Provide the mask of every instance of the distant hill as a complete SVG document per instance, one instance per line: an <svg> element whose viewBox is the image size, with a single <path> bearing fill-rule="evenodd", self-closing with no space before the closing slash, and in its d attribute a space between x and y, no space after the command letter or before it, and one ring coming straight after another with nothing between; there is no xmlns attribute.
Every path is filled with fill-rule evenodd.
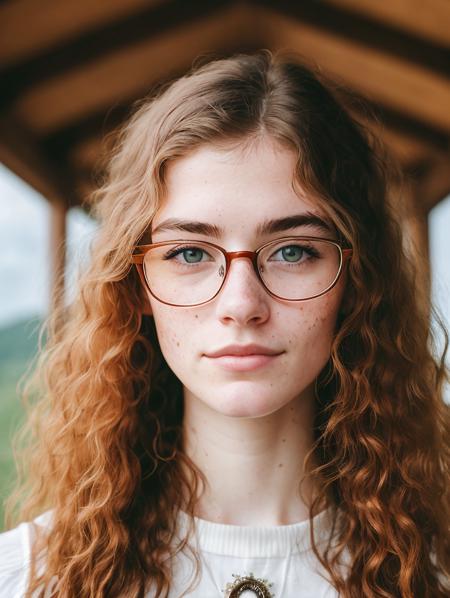
<svg viewBox="0 0 450 598"><path fill-rule="evenodd" d="M17 383L27 369L28 365L38 350L38 339L39 331L42 321L39 317L31 317L0 329L0 532L3 528L3 509L2 502L8 493L14 476L14 470L11 446L12 435L22 421L24 414L19 394L17 390Z"/></svg>
<svg viewBox="0 0 450 598"><path fill-rule="evenodd" d="M22 360L25 362L32 358L38 347L38 338L39 330L43 320L39 317L32 317L28 319L19 321L0 329L0 366L11 360Z"/></svg>

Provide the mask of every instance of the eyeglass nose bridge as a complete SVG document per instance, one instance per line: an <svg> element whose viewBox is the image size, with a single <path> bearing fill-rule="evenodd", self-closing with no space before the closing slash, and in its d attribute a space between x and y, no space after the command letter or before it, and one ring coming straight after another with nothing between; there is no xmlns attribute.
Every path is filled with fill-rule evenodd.
<svg viewBox="0 0 450 598"><path fill-rule="evenodd" d="M249 251L242 251L228 252L224 251L225 257L226 257L227 267L229 267L231 263L231 260L239 258L249 258L255 266L257 263L257 252Z"/></svg>
<svg viewBox="0 0 450 598"><path fill-rule="evenodd" d="M230 269L231 263L233 259L243 258L247 258L251 260L254 269L260 281L262 282L258 271L257 264L257 259L258 253L253 251L240 251L228 252L224 250L223 252L225 256L226 264L226 270L224 279L223 284L228 273Z"/></svg>

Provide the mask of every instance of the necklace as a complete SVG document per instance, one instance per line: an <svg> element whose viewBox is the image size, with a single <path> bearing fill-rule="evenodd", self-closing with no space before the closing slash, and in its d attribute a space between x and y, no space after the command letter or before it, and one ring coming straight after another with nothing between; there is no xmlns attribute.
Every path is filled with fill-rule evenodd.
<svg viewBox="0 0 450 598"><path fill-rule="evenodd" d="M269 583L267 579L256 579L253 573L249 573L249 575L242 577L233 573L232 575L235 579L234 583L229 582L224 591L225 598L237 598L245 591L250 591L258 598L275 598L275 595L271 593L269 589L273 586L273 583Z"/></svg>
<svg viewBox="0 0 450 598"><path fill-rule="evenodd" d="M283 587L275 595L270 591L274 584L266 579L259 578L255 578L253 571L245 575L231 574L235 581L227 583L225 588L220 588L213 575L211 569L202 555L201 558L208 572L209 576L213 583L219 590L221 597L226 598L239 598L246 591L246 598L250 598L248 592L252 592L252 597L259 598L281 598L285 587L287 573L291 560L292 553L289 552L287 561L285 565L283 579Z"/></svg>

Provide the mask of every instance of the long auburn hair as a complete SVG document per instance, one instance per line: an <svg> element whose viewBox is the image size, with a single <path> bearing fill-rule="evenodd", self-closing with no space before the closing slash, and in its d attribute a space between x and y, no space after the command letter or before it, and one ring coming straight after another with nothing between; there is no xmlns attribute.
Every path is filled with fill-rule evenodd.
<svg viewBox="0 0 450 598"><path fill-rule="evenodd" d="M33 565L29 592L54 584L52 596L141 597L152 587L155 597L167 597L171 586L171 562L187 541L175 542L175 522L180 509L193 516L198 493L206 479L183 451L181 436L183 412L182 387L161 354L152 317L143 314L143 289L130 257L137 242L146 242L151 220L164 198L166 169L170 162L204 144L236 143L269 135L297 154L295 180L332 217L342 239L355 252L348 268L348 291L352 306L338 321L330 359L318 378L314 444L304 463L306 471L320 487L310 507L310 521L324 507L332 509L334 549L320 552L311 529L313 549L342 598L380 597L435 598L448 596L444 580L450 573L449 529L450 517L450 410L443 398L443 385L449 377L444 361L449 338L442 324L446 348L438 359L428 305L420 298L417 269L407 250L389 191L387 162L364 126L351 117L334 90L290 53L263 51L197 62L186 75L162 87L140 103L119 136L99 189L94 193L94 212L101 226L91 247L91 261L79 279L77 296L69 306L51 313L40 334L48 336L24 392L30 415L17 438L18 483L7 504L7 527L51 509L51 535L37 537L33 558L45 553L46 565L42 573ZM341 565L346 550L350 558L344 575ZM198 575L200 562L193 553Z"/></svg>

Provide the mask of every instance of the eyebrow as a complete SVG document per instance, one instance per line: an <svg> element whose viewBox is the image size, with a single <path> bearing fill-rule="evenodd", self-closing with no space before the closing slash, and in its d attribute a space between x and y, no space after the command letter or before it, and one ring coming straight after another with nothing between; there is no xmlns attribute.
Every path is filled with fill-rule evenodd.
<svg viewBox="0 0 450 598"><path fill-rule="evenodd" d="M333 234L334 230L334 226L328 219L320 217L312 212L306 212L304 213L285 217L277 219L267 219L257 226L256 231L257 236L282 232L303 226L309 226L318 229L327 234ZM182 219L173 218L169 218L158 225L151 233L152 237L157 232L172 230L181 231L210 236L215 238L219 238L224 235L224 229L216 225L198 221L190 221Z"/></svg>

